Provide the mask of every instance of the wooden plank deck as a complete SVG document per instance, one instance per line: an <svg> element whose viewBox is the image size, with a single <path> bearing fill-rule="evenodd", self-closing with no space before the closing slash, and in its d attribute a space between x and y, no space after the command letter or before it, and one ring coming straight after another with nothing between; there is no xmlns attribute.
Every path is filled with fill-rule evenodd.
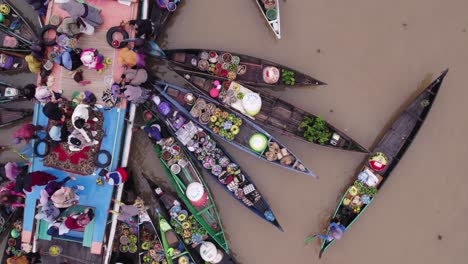
<svg viewBox="0 0 468 264"><path fill-rule="evenodd" d="M105 85L104 79L105 77L112 78L113 74L113 67L111 65L101 73L94 70L90 70L81 65L80 69L83 69L84 81L91 81L91 83L83 86L74 81L70 74L72 72L66 70L62 71L58 80L56 80L57 84L63 91L63 96L66 98L71 98L74 91L83 91L87 90L92 91L99 99L102 95L102 92L110 86ZM98 30L93 36L83 36L79 39L77 47L82 49L91 48L91 47L96 49L106 58L111 58L114 63L115 59L115 50L102 40L106 39L106 31L102 30Z"/></svg>
<svg viewBox="0 0 468 264"><path fill-rule="evenodd" d="M41 240L37 240L37 246L38 250L43 252L42 257L42 263L53 264L71 263L78 264L95 264L102 263L102 255L95 255L90 252L89 248L83 247L81 243L71 242L62 240L52 239L51 241ZM49 255L48 253L49 247L55 245L56 245L62 248L62 252L59 256L55 257Z"/></svg>

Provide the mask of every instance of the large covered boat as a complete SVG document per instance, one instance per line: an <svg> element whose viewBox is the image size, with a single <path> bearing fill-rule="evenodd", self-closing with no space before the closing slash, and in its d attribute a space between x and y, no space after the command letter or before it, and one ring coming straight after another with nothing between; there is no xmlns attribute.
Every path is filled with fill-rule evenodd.
<svg viewBox="0 0 468 264"><path fill-rule="evenodd" d="M98 103L94 109L89 111L89 121L85 125L96 132L93 136L95 144L78 150L70 148L66 142L51 144L50 138L41 137L33 142L35 154L30 160L29 172L43 171L54 176L58 182L69 176L73 179L64 186L73 185L77 187L73 205L64 210L60 210L59 218L92 212L89 223L81 229L72 229L66 234L50 234L50 223L37 217L39 211L42 210L40 202L42 186L35 186L26 195L21 241L26 244L32 244L32 251L43 250L42 263L55 263L58 256L73 263L109 263L117 222L117 216L108 214L109 208L119 212L119 203L111 203L113 199L120 200L122 193L123 185L105 181L106 172L114 172L117 168L126 166L132 133L131 124L135 114L135 107L122 97L118 104L102 107ZM61 20L70 15L59 5L71 1L78 4L84 4L86 8L96 10L103 19L102 25L96 26L93 35L82 34L74 47L81 50L90 48L98 50L100 55L109 62L117 61L118 50L111 47L106 40L107 31L112 27L120 24L122 20L126 21L140 17L145 18L146 14L139 9L140 1L107 1L87 0L86 2L73 0L62 0L58 1L50 1L45 24L50 24L52 18ZM55 63L51 71L48 86L55 93L61 93L61 97L69 100L60 101L60 107L67 109L73 108L90 93L100 99L105 97L114 80L120 80L124 67L116 63L107 63L106 67L100 71L82 68L86 81L85 85L76 81L72 72ZM70 120L66 119L65 123L48 119L44 113L44 106L36 102L34 109L33 124L41 126L48 132L52 126L59 125L73 127ZM48 47L48 55L54 48ZM147 1L143 0L143 6L147 6ZM38 83L42 82L38 76Z"/></svg>

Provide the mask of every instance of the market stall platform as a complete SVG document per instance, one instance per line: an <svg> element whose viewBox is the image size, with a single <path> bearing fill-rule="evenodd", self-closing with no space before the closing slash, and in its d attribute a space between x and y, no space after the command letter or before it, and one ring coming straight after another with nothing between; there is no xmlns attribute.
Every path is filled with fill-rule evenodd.
<svg viewBox="0 0 468 264"><path fill-rule="evenodd" d="M45 166L43 159L34 156L31 161L30 171L43 171L55 175L59 181L69 175L74 175L78 180L66 184L72 184L83 185L85 189L76 194L80 195L79 205L95 208L95 216L91 234L85 234L78 232L70 232L71 239L67 241L54 238L46 240L40 238L37 222L34 218L37 211L36 207L42 187L34 186L32 192L27 193L23 225L22 241L26 243L34 243L34 249L49 250L44 246L60 244L66 254L78 258L82 255L93 254L102 256L109 209L113 195L114 187L105 183L101 185L96 184L100 168L95 168L91 174L81 175L55 168ZM124 5L114 1L88 0L85 2L100 9L104 23L98 27L92 36L84 35L80 37L77 46L79 48L95 48L107 58L111 58L112 62L116 62L117 51L108 45L106 39L106 33L110 27L116 26L125 21L136 18L138 11L138 3L134 2ZM55 78L52 87L54 91L63 90L62 95L70 101L74 92L88 90L94 93L98 99L102 96L102 92L109 87L109 80L119 79L124 69L116 63L112 64L101 73L93 70L89 70L82 66L84 79L92 83L83 86L75 82L67 70L56 64L54 66L51 75ZM120 105L109 110L99 109L104 119L102 126L103 136L99 149L108 151L111 155L111 162L106 169L112 171L121 165L120 159L125 144L131 144L124 140L126 123L127 104L124 100ZM41 105L35 104L33 123L45 127L49 124L47 117L43 114ZM70 15L58 7L54 1L50 1L46 20L49 21L52 14L63 18ZM85 236L91 237L90 243L86 242ZM86 260L87 256L81 259Z"/></svg>

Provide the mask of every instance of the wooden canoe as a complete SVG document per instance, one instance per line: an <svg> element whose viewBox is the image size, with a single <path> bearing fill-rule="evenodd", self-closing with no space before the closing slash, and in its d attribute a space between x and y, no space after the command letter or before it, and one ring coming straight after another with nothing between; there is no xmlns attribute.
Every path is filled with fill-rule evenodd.
<svg viewBox="0 0 468 264"><path fill-rule="evenodd" d="M139 242L139 264L148 263L154 263L151 261L155 261L158 263L162 263L164 259L164 251L160 237L156 228L147 211L145 210L143 214L139 215L138 221L139 229L139 234L138 238ZM154 254L150 254L150 250L154 250Z"/></svg>
<svg viewBox="0 0 468 264"><path fill-rule="evenodd" d="M335 211L330 223L341 223L347 229L360 217L374 199L374 196L383 185L390 175L393 170L401 159L422 126L432 106L448 70L446 70L414 99L412 103L402 112L374 149L374 151L368 156L359 170L353 182L342 197ZM323 240L320 252L319 257L336 241L334 240ZM367 195L366 199L355 198L357 196L363 196Z"/></svg>
<svg viewBox="0 0 468 264"><path fill-rule="evenodd" d="M222 67L222 62L230 59L232 63L226 63L233 67L230 71L228 66L224 66L226 71L236 72L234 80L240 83L261 87L273 88L278 87L287 87L310 86L325 85L327 84L303 73L277 63L246 55L223 51L216 50L190 49L172 49L170 50L164 50L167 58L170 62L181 67L191 69L198 72L212 74L227 80L222 68L211 71L206 67L208 62L205 58L212 52L217 53L218 62L210 63L213 65L218 64ZM286 84L287 80L280 76L276 83L265 83L263 76L263 71L268 67L272 67L276 68L281 76L283 70L291 71L294 76L294 84ZM236 62L236 56L240 59L235 70Z"/></svg>
<svg viewBox="0 0 468 264"><path fill-rule="evenodd" d="M317 175L305 166L303 164L300 159L280 142L266 131L257 125L248 118L225 107L215 100L195 91L191 91L177 86L160 81L156 81L153 87L168 101L189 119L209 132L219 139L224 141L258 158L286 169L305 174L317 178ZM237 133L233 136L231 132L226 132L226 136L222 136L222 129L216 134L215 128L211 128L210 117L214 112L219 110L221 114L232 116L234 120L241 119L241 125L237 125ZM197 100L206 105L211 104L213 113L206 112L198 118L193 116L198 103L191 105L184 100L184 96L191 94ZM256 151L251 148L250 143L254 137L259 135L267 139L268 145L264 149ZM207 116L207 122L204 123L200 120ZM273 153L272 149L278 150ZM230 119L227 116L226 120Z"/></svg>
<svg viewBox="0 0 468 264"><path fill-rule="evenodd" d="M158 1L153 1L150 16L151 21L154 23L154 34L155 32L154 40L156 40L164 31L174 12L170 12L167 8L163 8L158 5ZM179 8L180 4L180 2L176 3L176 8Z"/></svg>
<svg viewBox="0 0 468 264"><path fill-rule="evenodd" d="M186 166L182 168L180 173L176 174L171 171L168 163L172 160L167 161L162 157L163 151L159 145L154 145L154 149L158 156L161 164L165 172L176 191L179 197L189 211L195 218L199 224L203 227L215 242L229 255L229 247L226 240L222 224L215 204L208 187L203 180L201 175L191 158L186 155L184 150L176 141L166 148L170 148L175 147L180 148L179 158L187 162ZM207 194L207 202L202 206L194 207L186 195L187 187L192 183L198 183L203 185L205 193Z"/></svg>
<svg viewBox="0 0 468 264"><path fill-rule="evenodd" d="M280 13L279 2L278 0L274 0L266 1L267 2L271 2L270 5L266 4L264 4L265 0L254 0L258 6L262 15L271 29L275 35L277 39L281 39L280 17ZM276 14L276 19L273 15L270 19L269 17L270 13L275 14ZM272 12L267 10L272 9ZM266 8L269 7L268 9Z"/></svg>
<svg viewBox="0 0 468 264"><path fill-rule="evenodd" d="M8 126L17 122L23 121L26 118L30 118L33 114L33 110L31 109L24 109L5 107L1 106L3 107L0 107L0 128Z"/></svg>
<svg viewBox="0 0 468 264"><path fill-rule="evenodd" d="M154 105L151 107L144 106L165 123L170 133L179 143L183 147L185 152L192 160L196 162L199 167L203 169L206 173L214 178L222 188L238 202L255 214L269 223L275 226L282 231L282 229L280 225L267 202L249 176L246 171L241 168L236 161L215 139L210 137L208 133L202 132L205 134L206 140L214 145L214 152L220 152L221 156L227 157L231 164L235 164L239 169L239 173L234 175L232 180L239 183L237 187L240 189L247 187L254 190L249 193L244 193L243 197L236 196L234 188L228 185L220 176L226 173L226 167L220 174L216 175L211 168L203 166L201 155L194 152L190 151L186 145L182 144L176 134L174 129L170 124L172 120L168 119L163 116L156 110ZM203 130L201 127L195 126L198 128Z"/></svg>
<svg viewBox="0 0 468 264"><path fill-rule="evenodd" d="M262 90L242 85L237 83L237 85L241 86L245 89L250 90L259 94L262 100L262 107L259 113L252 118L254 122L263 127L273 129L278 131L284 135L294 137L303 141L338 149L365 153L369 153L368 150L341 131L329 123L324 121L329 132L330 138L322 144L317 141L309 141L304 138L304 129L299 126L306 116L316 121L317 116L307 112L277 97L270 95ZM192 71L177 69L172 69L178 74L183 77L189 83L209 96L210 91L214 86L213 82L217 80L217 77L206 74L202 74ZM221 93L227 91L232 84L236 85L236 81L230 82L222 82ZM222 101L221 97L216 98L226 106L230 106L227 100ZM244 112L239 112L250 117Z"/></svg>

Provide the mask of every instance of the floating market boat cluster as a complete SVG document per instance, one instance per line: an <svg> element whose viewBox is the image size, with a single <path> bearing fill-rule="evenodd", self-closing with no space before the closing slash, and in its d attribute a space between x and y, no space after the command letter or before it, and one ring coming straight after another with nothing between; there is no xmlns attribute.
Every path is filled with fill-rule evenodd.
<svg viewBox="0 0 468 264"><path fill-rule="evenodd" d="M307 238L306 243L318 238L322 240L319 258L361 216L401 159L425 121L446 76L448 69L417 96L401 114L371 152L342 131L317 115L306 111L270 93L274 89L282 87L319 86L327 84L295 69L270 61L234 52L211 49L161 49L156 42L177 10L183 7L183 0L130 0L104 1L58 0L53 1L29 0L44 26L39 30L33 29L11 2L0 0L0 74L10 74L28 70L37 74L37 83L20 88L0 81L1 126L10 125L33 115L33 122L21 126L14 136L16 143L24 141L27 151L21 152L12 147L26 162L11 162L5 165L0 184L4 209L0 208L1 232L8 232L3 261L35 261L42 257L43 263L54 263L57 256L85 263L173 263L184 264L207 263L235 263L214 196L205 182L204 175L209 175L235 200L253 213L282 231L282 227L268 202L245 168L220 143L231 145L256 158L290 171L318 178L299 156L271 133L269 129L291 138L335 149L365 154L365 159L352 183L343 195L324 234L315 234ZM137 108L144 114L145 124L140 127L148 136L157 157L154 164L160 164L174 191L159 185L148 175L135 175L127 167ZM171 70L183 78L191 88L184 88L157 78L145 67L149 60L167 60ZM255 2L277 39L281 38L279 0L256 0ZM127 184L129 180L142 180L151 193L144 199L139 196L143 192ZM27 100L35 101L34 112L7 107L11 104ZM40 256L39 249L45 249L47 253Z"/></svg>

